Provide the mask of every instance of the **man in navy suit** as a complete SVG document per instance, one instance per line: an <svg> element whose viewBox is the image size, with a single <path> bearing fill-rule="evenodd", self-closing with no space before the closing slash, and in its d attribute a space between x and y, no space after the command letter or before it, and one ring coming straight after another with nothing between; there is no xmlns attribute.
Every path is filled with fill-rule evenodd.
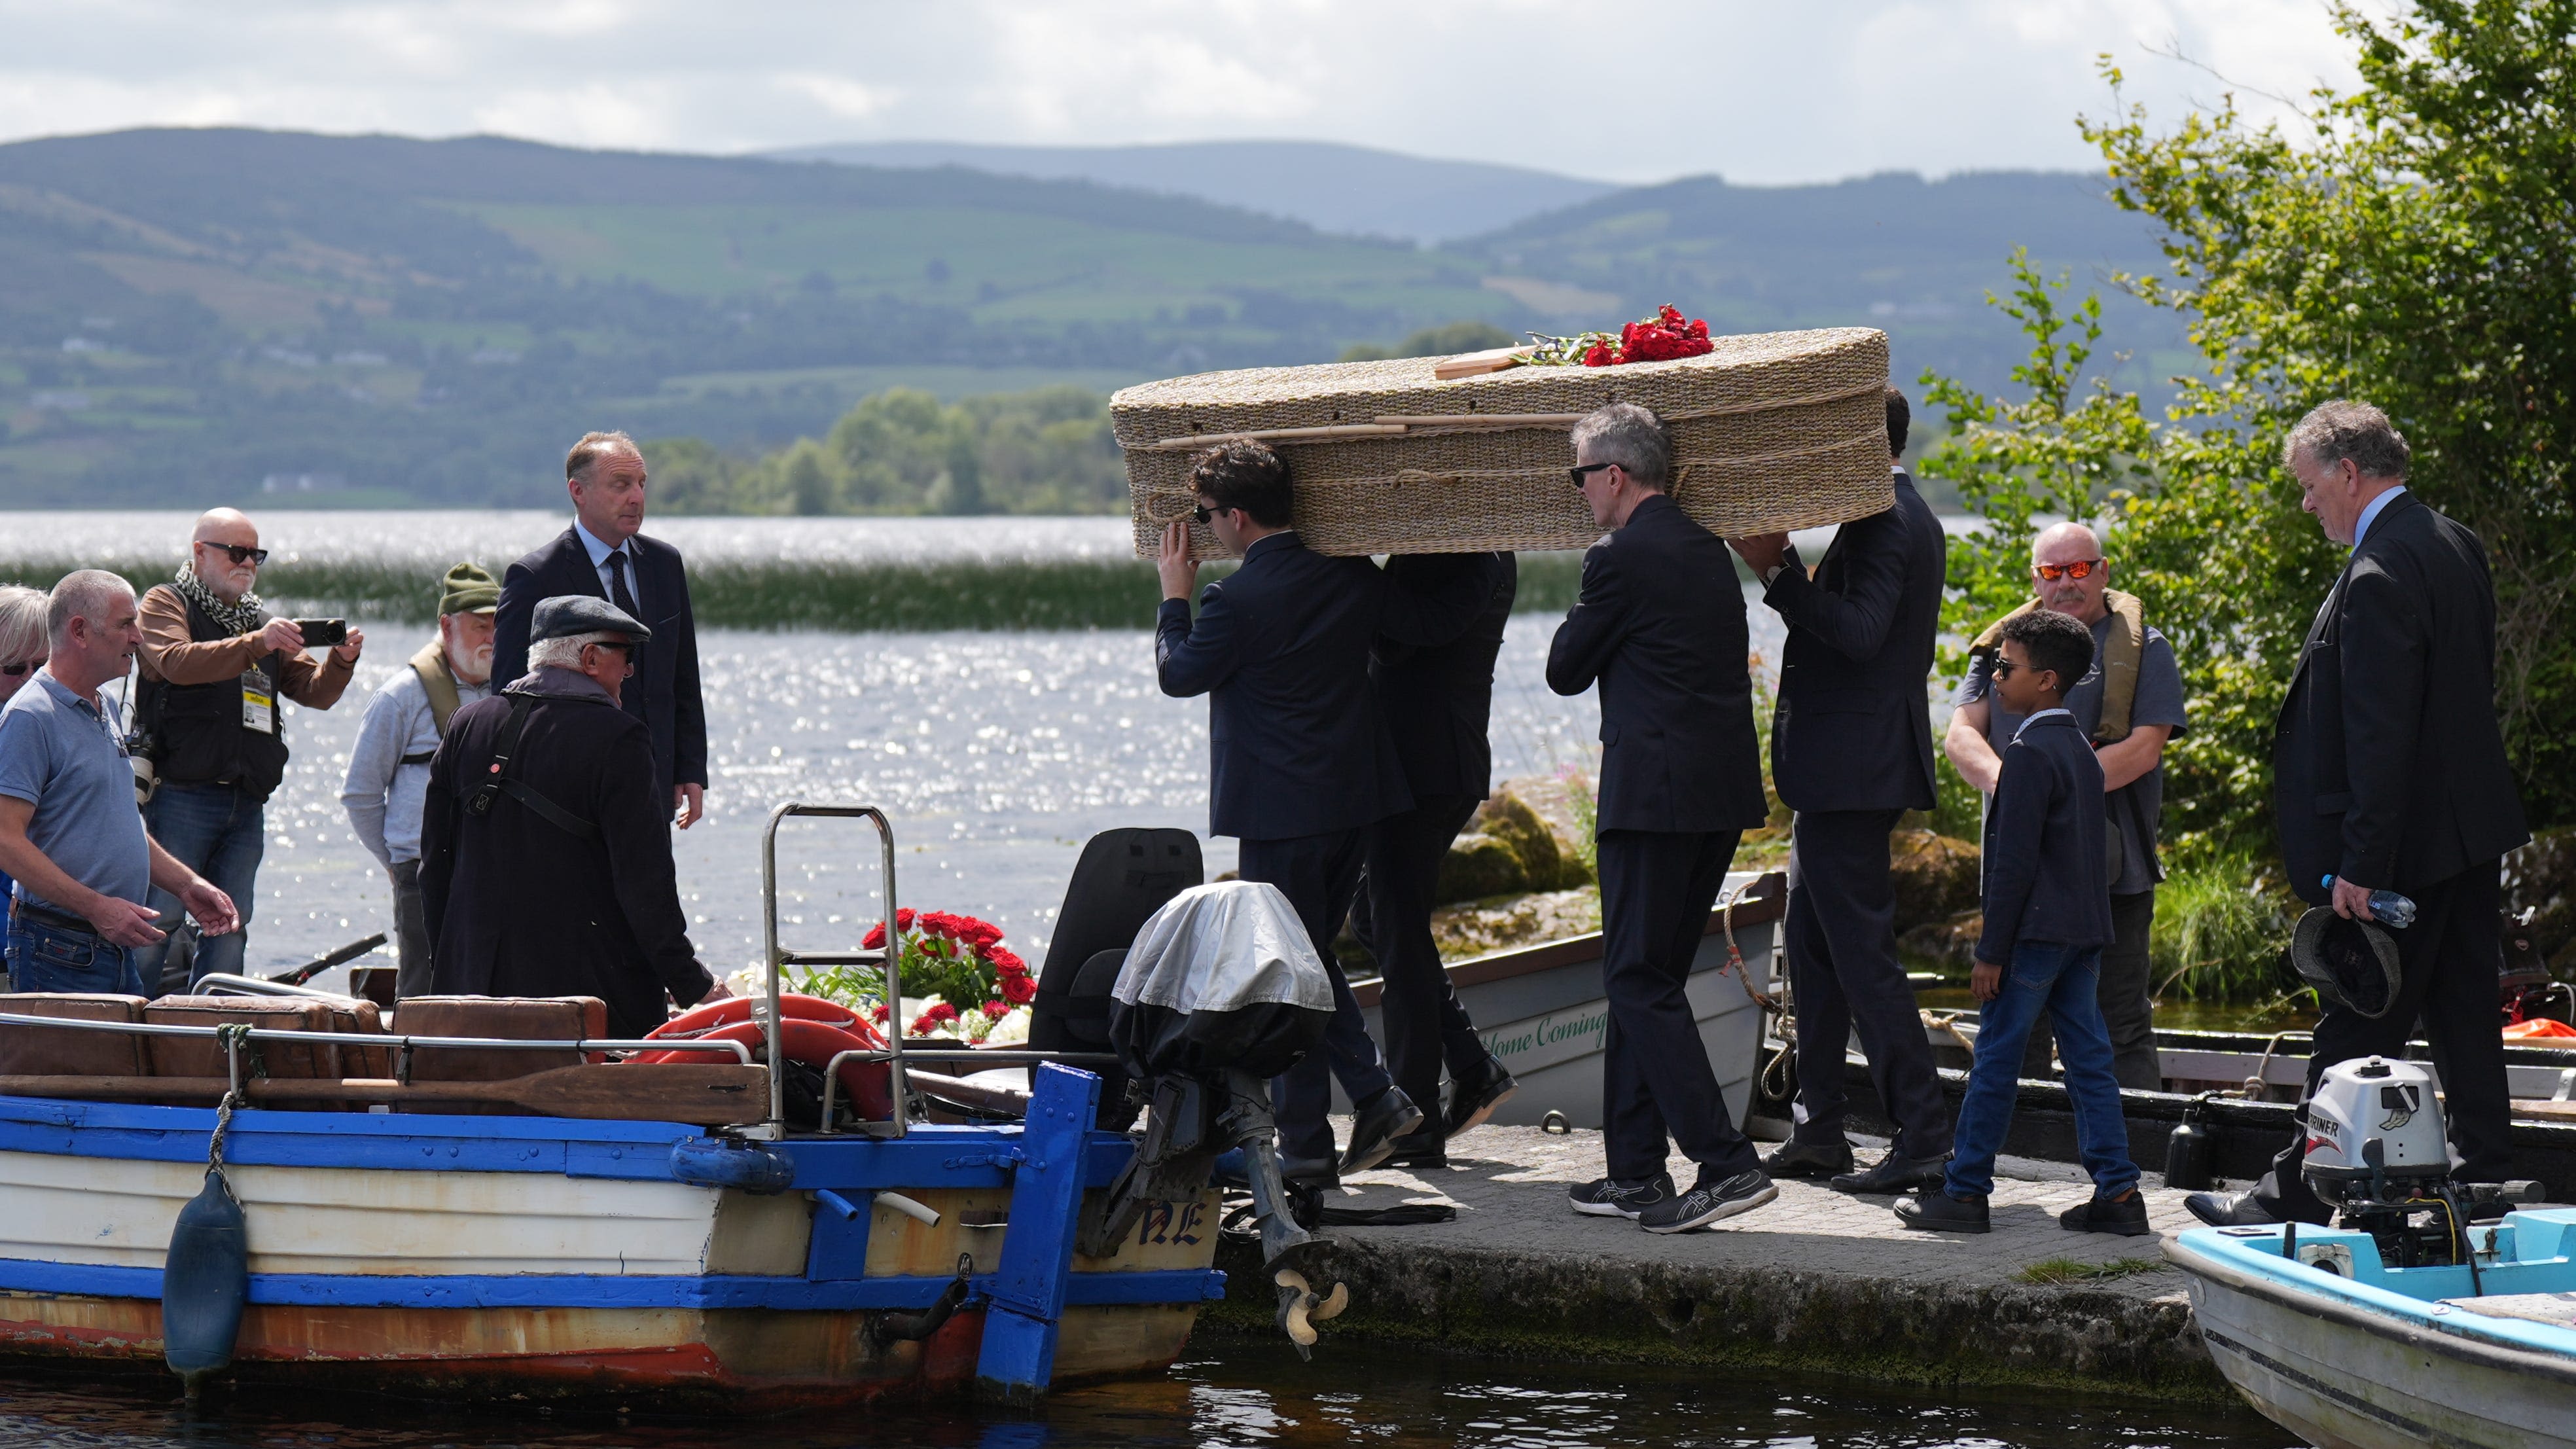
<svg viewBox="0 0 2576 1449"><path fill-rule="evenodd" d="M701 818L707 774L707 745L693 615L682 557L670 544L642 535L648 474L636 444L623 432L591 432L574 445L566 460L567 484L577 519L562 535L509 566L503 585L496 621L492 680L497 691L526 674L531 617L539 600L585 594L606 600L651 629L652 641L636 649L620 707L648 726L654 759L656 799L669 801L683 830Z"/></svg>
<svg viewBox="0 0 2576 1449"><path fill-rule="evenodd" d="M1725 546L1665 495L1672 464L1670 436L1650 411L1622 402L1589 413L1574 429L1574 480L1598 524L1613 531L1586 551L1578 600L1552 641L1546 678L1561 696L1599 685L1603 758L1595 829L1603 908L1604 984L1611 1014L1604 1041L1604 1132L1608 1177L1569 1190L1578 1214L1630 1217L1652 1233L1684 1232L1768 1203L1778 1194L1728 1113L1686 994L1686 981L1741 834L1767 818L1751 704L1746 608ZM1665 1169L1668 1135L1700 1168L1693 1188L1677 1194Z"/></svg>
<svg viewBox="0 0 2576 1449"><path fill-rule="evenodd" d="M1258 441L1238 441L1210 449L1195 465L1196 516L1243 564L1204 591L1195 623L1189 605L1197 571L1185 522L1167 528L1158 565L1163 592L1156 637L1158 683L1173 698L1209 694L1212 775L1210 834L1238 836L1240 878L1274 884L1292 903L1333 983L1336 1009L1324 1043L1273 1083L1285 1178L1323 1184L1376 1165L1422 1120L1422 1110L1391 1081L1330 946L1357 895L1368 826L1412 803L1370 685L1369 650L1381 627L1403 628L1386 579L1366 557L1326 557L1305 547L1291 526L1292 492L1286 465ZM1351 1142L1336 1167L1326 1059L1357 1111Z"/></svg>
<svg viewBox="0 0 2576 1449"><path fill-rule="evenodd" d="M1912 991L1896 952L1889 835L1906 809L1931 809L1936 798L1926 682L1933 664L1946 567L1944 530L1901 466L1892 463L1892 507L1842 525L1812 579L1782 533L1735 541L1788 627L1772 734L1772 766L1780 799L1794 811L1784 938L1799 1018L1798 1119L1792 1138L1765 1163L1774 1175L1823 1176L1845 1192L1893 1193L1942 1181L1954 1131ZM1844 1131L1844 1052L1856 1030L1875 1090L1899 1131L1880 1163L1856 1173ZM1892 461L1904 447L1910 411L1902 393L1890 387L1885 411Z"/></svg>
<svg viewBox="0 0 2576 1449"><path fill-rule="evenodd" d="M2372 921L2371 892L2391 889L2417 903L2414 924L2393 932L2402 969L2395 1001L2377 1018L2328 1001L2315 1028L2307 1085L2312 1094L2327 1067L2362 1056L2400 1057L2419 1020L2439 1066L2448 1132L2463 1182L2495 1182L2511 1176L2510 1100L2497 1015L2501 856L2531 839L2495 709L2495 596L2487 554L2479 537L2409 491L2410 446L2379 408L2333 400L2307 413L2284 442L2284 462L2328 538L2352 551L2307 634L2276 725L2275 817L2290 885L2306 902ZM2192 1193L2185 1204L2203 1220L2220 1226L2328 1220L2328 1210L2302 1178L2307 1133L2296 1132L2248 1194Z"/></svg>

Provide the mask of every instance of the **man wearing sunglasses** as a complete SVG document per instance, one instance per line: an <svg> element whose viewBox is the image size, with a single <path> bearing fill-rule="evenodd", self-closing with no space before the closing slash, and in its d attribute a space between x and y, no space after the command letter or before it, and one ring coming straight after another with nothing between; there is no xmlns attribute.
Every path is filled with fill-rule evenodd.
<svg viewBox="0 0 2576 1449"><path fill-rule="evenodd" d="M146 591L139 606L143 638L135 697L137 726L157 780L143 811L152 835L178 860L213 882L235 902L243 930L196 940L190 979L241 971L265 839L264 805L281 782L290 755L282 733L284 701L326 710L341 698L364 644L363 631L353 628L318 661L307 653L302 628L293 620L270 617L254 590L267 553L251 520L234 509L218 507L197 519L188 557L173 580ZM159 983L169 943L165 941L138 953L146 983ZM157 890L151 904L166 913L176 907L176 899Z"/></svg>
<svg viewBox="0 0 2576 1449"><path fill-rule="evenodd" d="M2123 1088L2161 1091L2163 1082L2153 1031L2149 942L2157 885L2164 877L2158 858L2162 751L2187 728L2185 700L2174 650L2146 621L2138 599L2108 587L2110 569L2100 537L2082 523L2064 522L2045 529L2034 539L2030 577L2035 597L2014 614L2041 609L2069 616L2093 632L2095 661L2062 701L2095 748L2104 779L2113 942L2103 953L2096 994L2114 1051L2114 1076ZM1943 750L1965 780L1991 800L2001 769L1998 742L2009 744L2023 723L1992 691L2000 622L1974 642L1968 672L1955 693ZM2044 1020L2031 1032L2023 1075L2049 1077L2053 1039Z"/></svg>

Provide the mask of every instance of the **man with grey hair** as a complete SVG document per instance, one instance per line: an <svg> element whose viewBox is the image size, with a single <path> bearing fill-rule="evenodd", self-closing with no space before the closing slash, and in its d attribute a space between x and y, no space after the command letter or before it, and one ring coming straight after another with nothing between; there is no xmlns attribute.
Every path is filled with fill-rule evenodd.
<svg viewBox="0 0 2576 1449"><path fill-rule="evenodd" d="M2106 864L2115 941L2102 953L2096 995L2115 1054L2114 1075L2122 1087L2157 1092L2164 1083L2154 1035L2150 943L2157 884L2165 877L2157 856L2162 790L2161 758L2165 745L2187 725L2184 692L2173 647L2147 620L2137 597L2108 587L2111 566L2100 538L2083 523L2068 521L2042 529L2033 542L2030 578L2034 596L1974 639L1943 746L1965 782L1990 798L1998 784L2002 749L2015 738L2025 719L2001 706L1992 690L2003 623L2035 608L2065 614L2092 630L2095 662L2061 701L2095 748L2104 779L2109 859ZM2052 1041L2044 1014L2031 1033L2024 1075L2048 1076Z"/></svg>
<svg viewBox="0 0 2576 1449"><path fill-rule="evenodd" d="M2334 400L2307 413L2286 439L2283 459L2327 537L2352 549L2342 572L2309 628L2278 722L2274 756L2276 821L2291 885L2307 902L2347 918L2373 921L2372 892L2391 889L2416 903L2414 923L2393 933L2400 960L2400 984L2383 1014L2366 1017L2340 1001L2323 1001L2310 1058L2308 1092L2334 1063L2371 1055L2400 1057L2419 1019L2440 1065L2447 1126L2463 1182L2499 1182L2512 1175L2508 1093L2497 1014L2501 856L2530 839L2494 706L2494 594L2487 555L2477 535L2421 501L2407 488L2408 445L2383 412L2366 404ZM2302 1179L2306 1132L2297 1132L2249 1194L2193 1193L2190 1210L2213 1225L2328 1220L2328 1210Z"/></svg>
<svg viewBox="0 0 2576 1449"><path fill-rule="evenodd" d="M1655 1233L1685 1232L1762 1205L1778 1195L1751 1144L1728 1116L1686 992L1688 976L1740 836L1767 818L1751 704L1747 614L1725 546L1666 496L1672 456L1669 435L1651 412L1633 404L1611 404L1584 417L1573 430L1572 482L1606 535L1586 552L1578 600L1552 641L1546 679L1561 696L1599 686L1603 751L1596 829L1603 912L1603 980L1611 1011L1603 1045L1605 1177L1569 1190L1577 1214L1627 1217ZM1678 1193L1664 1164L1674 1142L1700 1167L1693 1187Z"/></svg>
<svg viewBox="0 0 2576 1449"><path fill-rule="evenodd" d="M435 994L598 997L607 1002L612 1036L641 1037L667 1020L666 996L688 1006L727 993L695 957L676 885L666 797L659 792L647 727L618 708L637 650L652 641L651 631L603 599L574 595L543 600L531 612L530 669L500 693L460 709L433 760L423 808L420 881L431 948Z"/></svg>
<svg viewBox="0 0 2576 1449"><path fill-rule="evenodd" d="M652 627L653 643L639 646L621 708L647 726L655 765L657 793L685 830L702 817L707 779L706 731L691 599L682 557L674 546L642 533L649 476L640 448L623 432L593 432L578 440L565 457L566 486L577 517L565 533L510 565L503 582L494 635L493 678L509 681L526 669L533 608L543 599L585 593Z"/></svg>
<svg viewBox="0 0 2576 1449"><path fill-rule="evenodd" d="M100 692L104 683L124 677L142 641L137 600L127 581L103 570L68 574L53 589L49 606L50 647L43 668L0 709L0 868L15 878L6 951L14 991L151 994L134 953L165 938L147 894L156 887L174 897L209 936L223 937L239 925L231 898L152 841L135 806L133 774L116 705Z"/></svg>

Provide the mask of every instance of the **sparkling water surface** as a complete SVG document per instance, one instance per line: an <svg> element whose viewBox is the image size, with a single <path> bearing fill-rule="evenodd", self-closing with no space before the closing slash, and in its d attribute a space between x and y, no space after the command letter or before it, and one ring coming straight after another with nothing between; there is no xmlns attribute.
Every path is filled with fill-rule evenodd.
<svg viewBox="0 0 2576 1449"><path fill-rule="evenodd" d="M1169 1374L1058 1391L1032 1416L965 1403L861 1409L718 1425L548 1415L256 1390L221 1392L195 1417L182 1413L174 1380L141 1376L98 1384L54 1374L0 1380L0 1445L87 1449L537 1449L831 1449L867 1445L953 1446L957 1449L1214 1449L1218 1446L1461 1446L1465 1449L1754 1449L2274 1449L2299 1442L2245 1409L2146 1403L2059 1393L1924 1392L1841 1381L1815 1373L1748 1369L1572 1368L1539 1362L1478 1360L1328 1337L1304 1366L1282 1342L1202 1332Z"/></svg>

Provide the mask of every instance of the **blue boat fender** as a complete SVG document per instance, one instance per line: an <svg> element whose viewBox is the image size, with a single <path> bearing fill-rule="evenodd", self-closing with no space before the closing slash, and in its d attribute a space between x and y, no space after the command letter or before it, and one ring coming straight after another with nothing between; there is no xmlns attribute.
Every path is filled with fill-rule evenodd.
<svg viewBox="0 0 2576 1449"><path fill-rule="evenodd" d="M773 1195L790 1189L797 1171L794 1156L771 1145L735 1138L703 1137L682 1140L671 1147L670 1170L676 1180L691 1185L739 1189L762 1195Z"/></svg>
<svg viewBox="0 0 2576 1449"><path fill-rule="evenodd" d="M161 1312L166 1364L182 1379L188 1400L195 1401L203 1378L226 1369L230 1362L249 1287L246 1217L219 1168L209 1167L202 1191L181 1210L174 1226L164 1266Z"/></svg>

